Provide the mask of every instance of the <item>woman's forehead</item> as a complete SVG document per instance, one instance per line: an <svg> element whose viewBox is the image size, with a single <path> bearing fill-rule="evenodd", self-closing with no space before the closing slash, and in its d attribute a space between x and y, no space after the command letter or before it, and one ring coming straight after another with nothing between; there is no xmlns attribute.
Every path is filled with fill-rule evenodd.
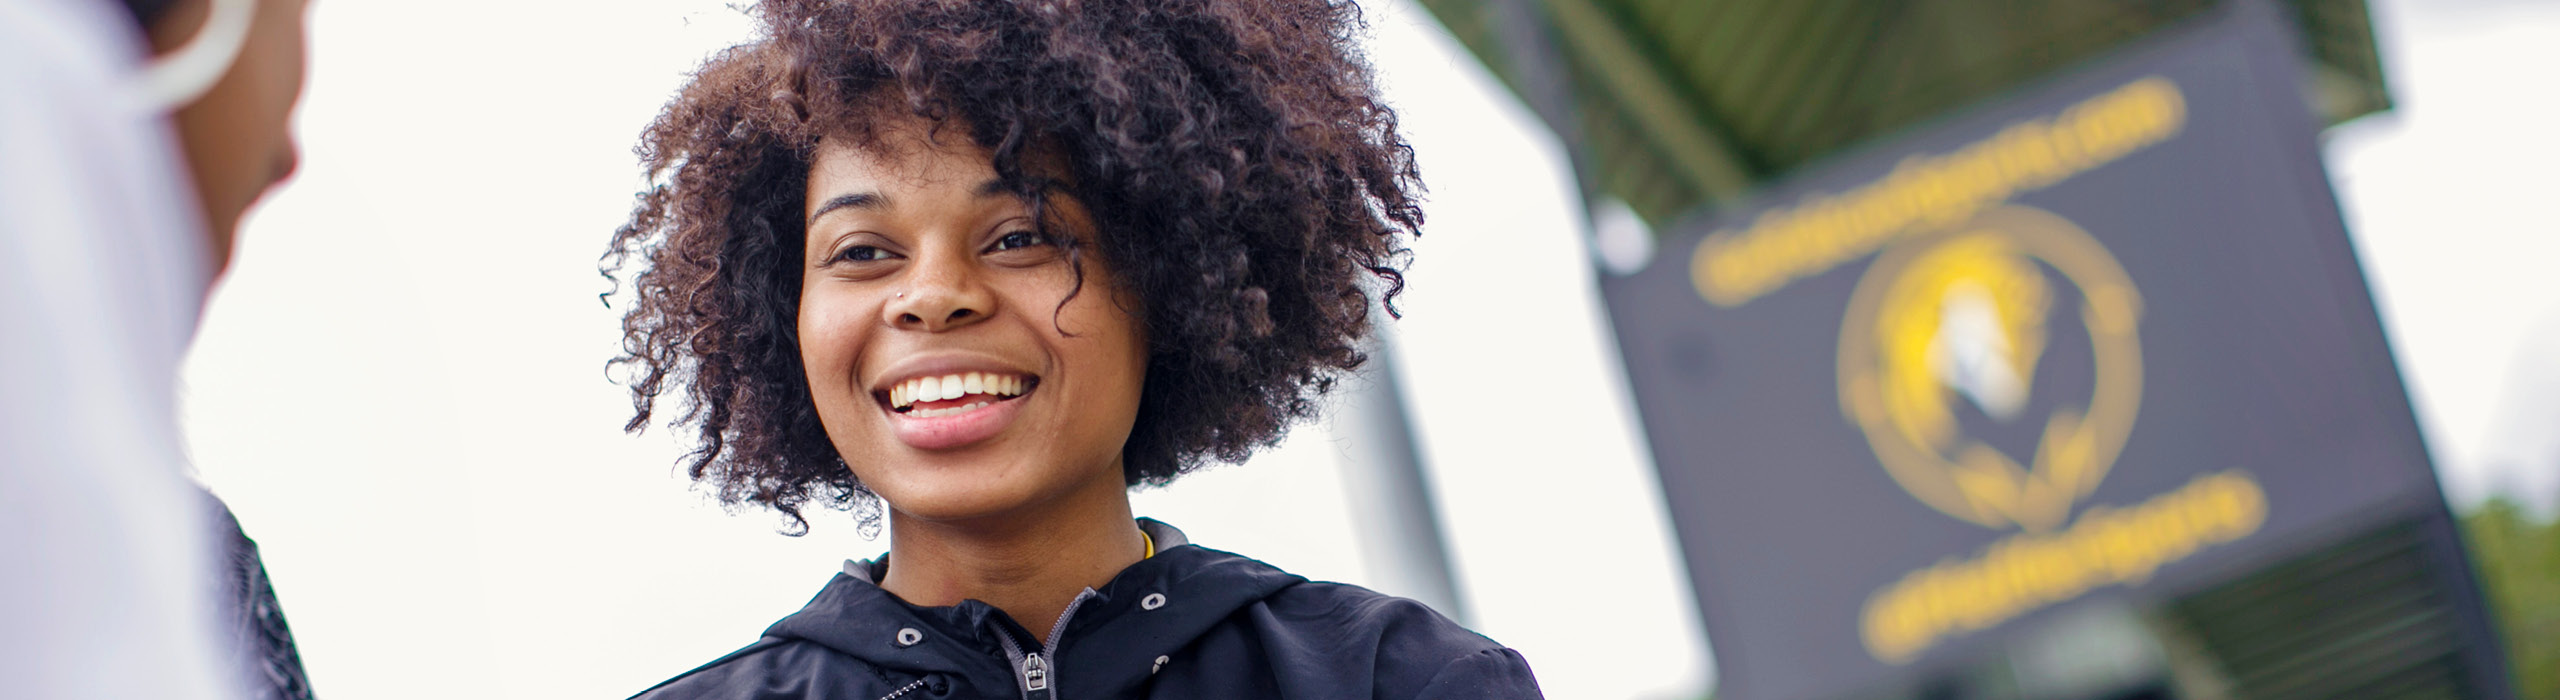
<svg viewBox="0 0 2560 700"><path fill-rule="evenodd" d="M932 128L915 119L880 124L866 134L822 137L811 159L809 178L813 193L824 183L839 186L858 184L880 189L928 189L944 187L974 187L997 177L990 153L967 137L965 131L953 128Z"/></svg>

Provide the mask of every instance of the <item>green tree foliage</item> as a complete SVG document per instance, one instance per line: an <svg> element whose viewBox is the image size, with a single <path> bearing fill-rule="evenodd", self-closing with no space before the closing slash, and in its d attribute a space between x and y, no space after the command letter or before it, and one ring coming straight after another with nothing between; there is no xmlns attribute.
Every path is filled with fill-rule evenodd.
<svg viewBox="0 0 2560 700"><path fill-rule="evenodd" d="M2508 498L2494 498L2462 517L2464 534L2488 601L2506 640L2508 655L2522 697L2526 700L2560 700L2560 519L2534 516Z"/></svg>

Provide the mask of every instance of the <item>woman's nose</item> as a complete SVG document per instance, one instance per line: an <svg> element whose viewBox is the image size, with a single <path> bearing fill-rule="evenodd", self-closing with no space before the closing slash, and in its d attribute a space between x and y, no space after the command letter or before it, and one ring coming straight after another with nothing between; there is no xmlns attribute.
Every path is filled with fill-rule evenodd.
<svg viewBox="0 0 2560 700"><path fill-rule="evenodd" d="M957 255L928 255L919 259L911 270L908 282L884 307L885 321L895 328L928 332L942 332L966 326L989 317L996 311L994 297L979 279L977 266Z"/></svg>

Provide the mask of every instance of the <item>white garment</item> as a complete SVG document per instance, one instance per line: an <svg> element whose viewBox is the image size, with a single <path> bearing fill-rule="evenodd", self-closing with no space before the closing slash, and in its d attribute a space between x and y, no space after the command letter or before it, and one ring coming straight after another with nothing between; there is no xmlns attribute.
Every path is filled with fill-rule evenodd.
<svg viewBox="0 0 2560 700"><path fill-rule="evenodd" d="M136 112L119 88L133 81L144 47L125 10L100 0L0 0L0 563L0 698L222 700L236 697L233 672L217 664L209 518L188 479L173 406L177 365L198 320L209 266L199 220L168 125L160 115Z"/></svg>

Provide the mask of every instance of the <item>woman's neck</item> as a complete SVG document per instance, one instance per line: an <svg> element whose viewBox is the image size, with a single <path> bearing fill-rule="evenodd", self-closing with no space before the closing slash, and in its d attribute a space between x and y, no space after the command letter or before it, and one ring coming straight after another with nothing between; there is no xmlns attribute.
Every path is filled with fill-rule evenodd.
<svg viewBox="0 0 2560 700"><path fill-rule="evenodd" d="M1133 519L1125 487L1065 498L1035 512L958 522L934 522L910 517L891 509L891 546L882 588L912 604L946 607L973 598L994 606L1036 635L1047 635L1069 605L1085 588L1100 588L1123 569L1143 558L1145 543Z"/></svg>

